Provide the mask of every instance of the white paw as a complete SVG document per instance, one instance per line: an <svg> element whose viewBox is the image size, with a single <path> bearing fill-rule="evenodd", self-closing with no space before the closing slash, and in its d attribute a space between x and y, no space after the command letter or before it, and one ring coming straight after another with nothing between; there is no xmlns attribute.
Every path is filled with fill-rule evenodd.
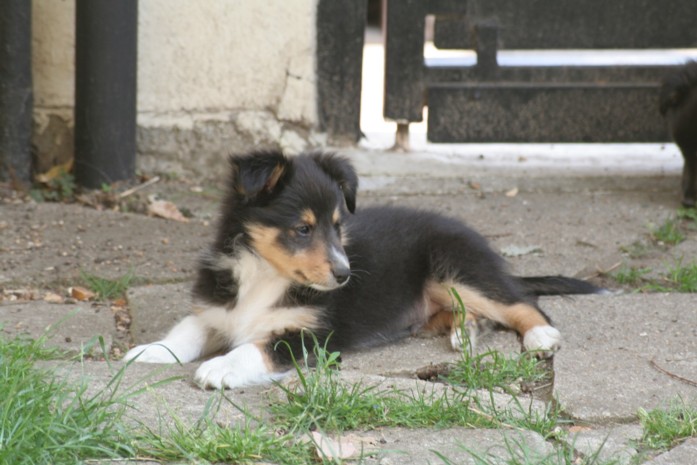
<svg viewBox="0 0 697 465"><path fill-rule="evenodd" d="M178 359L170 349L161 343L151 343L137 346L129 350L124 357L122 361L127 362L133 359L135 362L154 363L177 363Z"/></svg>
<svg viewBox="0 0 697 465"><path fill-rule="evenodd" d="M464 347L471 354L473 353L476 347L478 330L476 322L471 322L467 321L465 328L465 334L462 333L462 328L458 327L451 331L450 342L454 351L461 351Z"/></svg>
<svg viewBox="0 0 697 465"><path fill-rule="evenodd" d="M536 355L541 358L549 358L561 347L561 334L557 329L548 325L543 326L535 326L524 334L523 344L526 350L536 352Z"/></svg>
<svg viewBox="0 0 697 465"><path fill-rule="evenodd" d="M194 380L201 388L228 389L261 384L266 384L283 377L285 373L274 373L270 372L260 351L254 344L243 344L225 355L216 357L201 364L195 374Z"/></svg>

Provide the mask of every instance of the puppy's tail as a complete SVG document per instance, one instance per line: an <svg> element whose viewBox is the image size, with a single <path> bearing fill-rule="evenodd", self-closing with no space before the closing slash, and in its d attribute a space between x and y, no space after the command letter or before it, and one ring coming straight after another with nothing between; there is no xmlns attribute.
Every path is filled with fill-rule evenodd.
<svg viewBox="0 0 697 465"><path fill-rule="evenodd" d="M610 292L605 289L594 285L586 281L574 278L559 276L540 276L536 277L516 277L519 283L527 294L537 296L561 295L574 294L604 294Z"/></svg>

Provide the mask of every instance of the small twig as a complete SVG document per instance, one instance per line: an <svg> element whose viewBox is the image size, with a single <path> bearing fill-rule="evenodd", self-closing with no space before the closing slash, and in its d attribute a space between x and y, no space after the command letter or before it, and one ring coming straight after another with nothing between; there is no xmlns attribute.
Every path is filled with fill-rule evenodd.
<svg viewBox="0 0 697 465"><path fill-rule="evenodd" d="M119 194L118 197L122 199L135 193L155 183L159 182L160 178L159 176L156 176L139 185L125 191Z"/></svg>
<svg viewBox="0 0 697 465"><path fill-rule="evenodd" d="M652 359L649 363L653 368L662 373L670 377L683 382L694 387L697 387L697 382L680 376L673 373L661 367Z"/></svg>
<svg viewBox="0 0 697 465"><path fill-rule="evenodd" d="M597 266L595 271L586 276L583 276L579 279L586 280L607 275L614 270L622 265L622 262L618 262L605 269L598 267Z"/></svg>

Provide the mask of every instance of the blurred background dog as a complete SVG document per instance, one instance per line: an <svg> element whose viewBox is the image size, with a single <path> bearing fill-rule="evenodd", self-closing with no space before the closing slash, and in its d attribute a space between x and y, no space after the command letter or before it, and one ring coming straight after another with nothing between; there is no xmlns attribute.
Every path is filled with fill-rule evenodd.
<svg viewBox="0 0 697 465"><path fill-rule="evenodd" d="M697 200L697 62L689 61L676 72L669 75L664 79L661 88L659 110L666 117L672 137L680 149L684 158L684 164L682 180L682 204L686 207L694 208Z"/></svg>

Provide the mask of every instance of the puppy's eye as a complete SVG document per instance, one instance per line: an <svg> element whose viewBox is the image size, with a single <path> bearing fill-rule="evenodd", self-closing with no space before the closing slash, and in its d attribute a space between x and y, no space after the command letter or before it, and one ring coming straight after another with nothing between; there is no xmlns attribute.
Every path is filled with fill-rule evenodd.
<svg viewBox="0 0 697 465"><path fill-rule="evenodd" d="M336 232L339 233L340 233L341 229L341 224L337 222L333 226Z"/></svg>
<svg viewBox="0 0 697 465"><path fill-rule="evenodd" d="M296 233L300 236L307 236L311 233L312 229L309 225L305 224L298 226L295 229Z"/></svg>

